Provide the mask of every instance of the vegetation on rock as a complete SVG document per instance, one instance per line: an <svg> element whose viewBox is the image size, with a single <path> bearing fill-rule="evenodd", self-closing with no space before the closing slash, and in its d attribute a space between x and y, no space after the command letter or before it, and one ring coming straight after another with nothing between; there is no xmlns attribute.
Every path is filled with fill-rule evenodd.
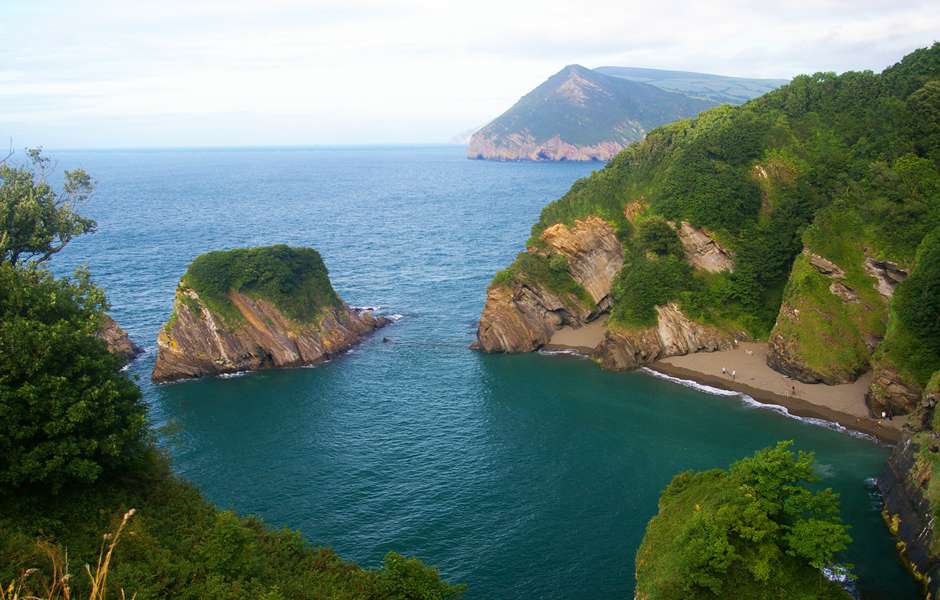
<svg viewBox="0 0 940 600"><path fill-rule="evenodd" d="M242 316L227 295L233 291L270 301L287 316L299 323L315 322L322 308L340 306L341 302L330 282L327 270L318 252L310 248L296 248L285 245L208 252L201 255L192 262L181 281L181 287L194 290L210 310L219 315L228 323L234 325L244 320Z"/></svg>
<svg viewBox="0 0 940 600"><path fill-rule="evenodd" d="M789 359L822 381L848 381L869 368L874 351L883 337L895 340L881 353L904 361L900 351L891 352L892 343L913 352L900 327L893 324L890 294L871 272L873 264L887 264L901 272L910 269L924 237L940 225L940 162L936 142L940 137L940 43L914 52L880 74L870 72L824 73L799 76L787 85L740 106L722 106L650 132L644 141L630 145L602 169L575 183L565 196L544 208L527 245L552 257L539 238L546 227L596 215L614 226L625 250L624 266L614 285L610 325L631 328L655 323L654 305L673 301L693 320L759 339L778 338ZM711 273L687 267L667 235L665 222L701 227L734 256L734 269ZM908 302L906 322L931 332L931 302ZM837 278L816 271L803 255L804 250L836 264L842 272ZM925 359L916 378L930 376L931 359ZM505 285L511 281L504 272L497 280ZM907 302L899 289L897 303ZM522 254L509 272L526 259Z"/></svg>
<svg viewBox="0 0 940 600"><path fill-rule="evenodd" d="M850 594L826 578L821 569L832 566L851 540L839 514L839 497L829 489L815 490L809 486L815 479L812 453L793 453L790 442L782 442L735 463L728 469L680 473L661 494L658 514L650 521L636 558L637 597L652 600L730 597L739 598L848 599Z"/></svg>

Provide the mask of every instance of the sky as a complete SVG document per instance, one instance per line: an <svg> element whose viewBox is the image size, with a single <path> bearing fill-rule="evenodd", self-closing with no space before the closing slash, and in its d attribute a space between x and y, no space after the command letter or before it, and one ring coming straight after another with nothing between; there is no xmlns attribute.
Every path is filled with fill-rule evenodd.
<svg viewBox="0 0 940 600"><path fill-rule="evenodd" d="M484 125L565 64L633 66L698 71L738 76L788 78L800 73L870 69L878 72L912 50L940 39L940 13L935 0L787 0L783 2L719 0L677 1L468 0L463 2L400 0L325 2L314 0L0 0L0 37L5 41L0 67L0 141L12 137L15 147L86 148L189 146L304 145L446 142L458 133Z"/></svg>

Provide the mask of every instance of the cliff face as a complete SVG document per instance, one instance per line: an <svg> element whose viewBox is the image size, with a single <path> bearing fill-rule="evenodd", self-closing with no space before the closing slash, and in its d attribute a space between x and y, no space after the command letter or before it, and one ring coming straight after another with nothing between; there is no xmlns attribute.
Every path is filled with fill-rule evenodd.
<svg viewBox="0 0 940 600"><path fill-rule="evenodd" d="M561 223L547 228L540 236L554 252L566 257L570 274L591 296L594 302L603 309L608 302L614 278L623 266L623 249L612 227L601 218L592 216L585 219L575 221L573 228Z"/></svg>
<svg viewBox="0 0 940 600"><path fill-rule="evenodd" d="M920 400L923 390L915 383L904 379L895 367L881 361L874 369L874 376L866 394L865 400L871 414L879 418L882 412L889 412L894 415L907 414L914 411Z"/></svg>
<svg viewBox="0 0 940 600"><path fill-rule="evenodd" d="M890 531L898 539L897 549L901 557L924 587L930 598L937 598L940 593L940 557L936 556L934 545L936 530L935 515L925 492L932 476L929 464L925 465L917 458L921 450L917 438L908 434L902 443L895 447L876 483L884 500L883 516Z"/></svg>
<svg viewBox="0 0 940 600"><path fill-rule="evenodd" d="M604 368L612 370L625 370L634 369L666 357L686 354L701 351L713 351L733 348L734 339L730 334L688 319L675 304L670 304L656 307L657 317L657 326L631 331L609 329L602 344L597 348L596 355Z"/></svg>
<svg viewBox="0 0 940 600"><path fill-rule="evenodd" d="M113 354L119 357L126 363L132 360L142 353L143 349L133 342L125 331L119 326L115 320L108 315L104 313L97 336L105 342L109 351Z"/></svg>
<svg viewBox="0 0 940 600"><path fill-rule="evenodd" d="M593 306L567 292L555 289L543 282L520 275L507 284L490 286L478 329L477 344L480 349L489 352L526 352L535 350L548 342L555 331L564 325L579 327L592 320L609 305L612 282L623 263L623 250L612 227L603 219L591 217L577 221L570 227L564 224L557 224L545 230L541 237L547 248L541 252L564 258L568 276L583 288L593 301Z"/></svg>
<svg viewBox="0 0 940 600"><path fill-rule="evenodd" d="M373 316L371 312L352 309L344 305L324 309L319 322L314 324L299 324L287 317L269 301L251 297L238 292L230 292L229 297L245 321L237 327L230 326L208 308L193 289L178 289L174 303L174 317L161 331L157 339L158 354L152 380L159 382L274 367L293 367L318 363L354 345L364 335L388 323L385 318Z"/></svg>
<svg viewBox="0 0 940 600"><path fill-rule="evenodd" d="M710 235L706 231L694 227L687 222L682 222L678 225L672 224L678 234L687 262L692 266L713 273L728 271L732 271L734 267L734 253L724 248Z"/></svg>

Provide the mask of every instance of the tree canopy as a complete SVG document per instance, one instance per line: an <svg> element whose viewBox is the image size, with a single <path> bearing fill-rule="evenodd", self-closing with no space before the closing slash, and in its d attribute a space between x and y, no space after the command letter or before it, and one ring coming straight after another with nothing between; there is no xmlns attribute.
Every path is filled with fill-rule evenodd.
<svg viewBox="0 0 940 600"><path fill-rule="evenodd" d="M145 411L138 388L120 372L120 359L112 355L96 335L106 303L103 292L92 284L87 272L80 272L72 279L55 279L44 270L0 264L0 484L8 489L29 485L40 486L55 491L72 482L94 482L105 472L125 465L141 455L146 435Z"/></svg>
<svg viewBox="0 0 940 600"><path fill-rule="evenodd" d="M23 166L12 166L6 163L0 164L0 261L16 266L25 263L42 263L61 250L76 236L95 231L96 222L75 212L76 207L89 198L94 188L94 183L88 174L82 169L64 171L62 190L57 192L46 179L51 165L50 161L38 148L26 150L30 162Z"/></svg>
<svg viewBox="0 0 940 600"><path fill-rule="evenodd" d="M681 473L674 478L661 495L658 514L650 522L636 558L637 597L656 599L721 598L849 598L844 590L824 577L822 569L833 565L851 540L839 514L839 498L831 489L813 490L809 485L817 479L813 472L814 454L791 451L792 442L781 442L735 463L728 469Z"/></svg>

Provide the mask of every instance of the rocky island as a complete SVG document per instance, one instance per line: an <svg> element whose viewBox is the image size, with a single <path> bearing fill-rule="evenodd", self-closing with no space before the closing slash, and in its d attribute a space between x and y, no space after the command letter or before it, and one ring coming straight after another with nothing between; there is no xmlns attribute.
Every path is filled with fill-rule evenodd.
<svg viewBox="0 0 940 600"><path fill-rule="evenodd" d="M367 310L351 308L336 294L329 280L327 270L319 254L314 249L276 246L210 252L195 259L177 286L172 315L160 331L157 342L158 352L152 380L160 382L276 367L293 367L315 364L351 347L372 331L387 324L388 320Z"/></svg>
<svg viewBox="0 0 940 600"><path fill-rule="evenodd" d="M644 366L755 395L872 434L899 445L879 483L886 497L886 520L900 539L899 548L934 595L940 590L940 541L935 541L934 524L940 509L940 421L936 415L940 374L940 124L940 43L913 53L878 75L872 72L799 76L789 84L741 106L722 106L652 131L543 210L522 253L490 282L475 346L487 352L525 352L568 345L588 354L605 369L623 370ZM694 360L694 354L714 351L720 360Z"/></svg>

